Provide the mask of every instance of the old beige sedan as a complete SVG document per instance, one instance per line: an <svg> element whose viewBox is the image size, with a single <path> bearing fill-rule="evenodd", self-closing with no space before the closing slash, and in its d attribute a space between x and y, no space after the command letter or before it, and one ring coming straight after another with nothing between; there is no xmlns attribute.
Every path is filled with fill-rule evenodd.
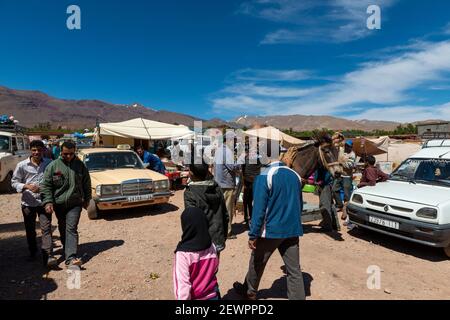
<svg viewBox="0 0 450 320"><path fill-rule="evenodd" d="M118 149L110 148L104 148L84 149L79 151L78 156L85 164L89 171L92 185L92 199L87 210L90 219L94 219L98 218L100 212L108 210L127 208L146 206L156 204L167 203L173 194L169 189L169 181L167 177L161 174L145 168L146 167L136 153L127 147L119 146Z"/></svg>

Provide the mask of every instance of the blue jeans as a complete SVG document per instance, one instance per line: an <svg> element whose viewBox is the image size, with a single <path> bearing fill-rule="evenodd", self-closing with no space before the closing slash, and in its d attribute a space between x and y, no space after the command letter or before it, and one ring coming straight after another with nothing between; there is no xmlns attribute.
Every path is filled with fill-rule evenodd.
<svg viewBox="0 0 450 320"><path fill-rule="evenodd" d="M54 208L58 222L58 227L65 253L66 264L69 264L72 259L77 257L77 252L79 239L78 230L78 225L82 209L80 206L70 208L66 208L63 206L56 205Z"/></svg>

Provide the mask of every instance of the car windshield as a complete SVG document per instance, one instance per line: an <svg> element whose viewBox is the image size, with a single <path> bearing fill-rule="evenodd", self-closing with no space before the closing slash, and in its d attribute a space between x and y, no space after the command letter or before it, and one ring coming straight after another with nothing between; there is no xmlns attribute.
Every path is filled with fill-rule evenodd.
<svg viewBox="0 0 450 320"><path fill-rule="evenodd" d="M7 136L0 136L0 151L9 151L10 149L10 138Z"/></svg>
<svg viewBox="0 0 450 320"><path fill-rule="evenodd" d="M105 170L125 168L139 169L143 169L144 167L141 161L138 157L134 152L106 152L102 153L95 153L89 154L85 156L84 162L89 171Z"/></svg>
<svg viewBox="0 0 450 320"><path fill-rule="evenodd" d="M408 159L399 166L391 175L391 179L408 181L413 183L442 184L450 185L450 160L446 159Z"/></svg>

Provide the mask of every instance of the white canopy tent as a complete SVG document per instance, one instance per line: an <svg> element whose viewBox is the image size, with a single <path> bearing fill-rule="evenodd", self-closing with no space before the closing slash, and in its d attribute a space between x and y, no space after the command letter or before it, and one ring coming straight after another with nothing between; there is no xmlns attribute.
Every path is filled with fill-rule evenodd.
<svg viewBox="0 0 450 320"><path fill-rule="evenodd" d="M194 133L187 126L181 125L174 125L150 120L141 118L136 118L128 121L113 123L103 123L99 125L100 129L96 134L102 136L113 136L125 138L145 139L152 140L163 140L172 139L188 135Z"/></svg>
<svg viewBox="0 0 450 320"><path fill-rule="evenodd" d="M256 129L252 129L245 131L245 135L258 137L264 139L271 140L280 141L282 146L286 148L296 146L300 146L306 143L304 141L296 138L282 132L278 129L269 125L268 127L260 128Z"/></svg>

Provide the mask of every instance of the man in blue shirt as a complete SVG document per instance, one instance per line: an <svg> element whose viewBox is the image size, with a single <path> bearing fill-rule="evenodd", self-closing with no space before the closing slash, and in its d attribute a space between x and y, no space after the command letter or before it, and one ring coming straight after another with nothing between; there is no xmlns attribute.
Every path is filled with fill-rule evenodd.
<svg viewBox="0 0 450 320"><path fill-rule="evenodd" d="M140 157L144 164L149 164L148 168L151 170L158 172L162 174L165 174L166 169L160 158L153 154L145 150L144 149L142 145L137 147L136 151Z"/></svg>
<svg viewBox="0 0 450 320"><path fill-rule="evenodd" d="M277 249L280 253L285 264L287 275L287 294L289 300L305 300L304 283L300 267L299 246L299 237L303 235L301 222L302 202L301 179L298 174L283 163L272 158L272 162L263 169L260 175L256 177L254 184L254 205L252 214L248 245L252 251L247 275L243 284L236 282L233 286L238 293L251 300L256 300L256 294L266 265L272 253Z"/></svg>

